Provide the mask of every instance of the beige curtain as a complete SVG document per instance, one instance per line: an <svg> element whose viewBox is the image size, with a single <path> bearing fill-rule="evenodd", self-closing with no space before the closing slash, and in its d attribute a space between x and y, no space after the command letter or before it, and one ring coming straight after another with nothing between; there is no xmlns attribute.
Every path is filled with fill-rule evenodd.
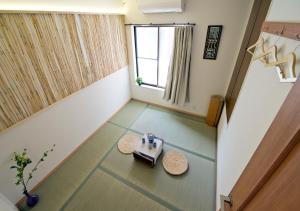
<svg viewBox="0 0 300 211"><path fill-rule="evenodd" d="M167 81L165 90L163 98L169 101L174 104L179 104L181 105L188 101L189 101L189 85L190 65L192 44L193 28L192 26L181 26L175 28L174 44L172 56L169 67Z"/></svg>

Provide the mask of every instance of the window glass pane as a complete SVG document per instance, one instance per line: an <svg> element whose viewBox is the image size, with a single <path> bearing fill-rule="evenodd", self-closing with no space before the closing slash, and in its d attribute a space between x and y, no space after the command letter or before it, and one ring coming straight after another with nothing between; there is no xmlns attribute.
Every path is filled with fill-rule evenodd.
<svg viewBox="0 0 300 211"><path fill-rule="evenodd" d="M156 27L136 27L136 31L137 53L137 57L148 58L157 59L158 37L158 28Z"/></svg>
<svg viewBox="0 0 300 211"><path fill-rule="evenodd" d="M156 60L146 59L142 59L138 58L138 71L139 77L141 77L144 83L153 84L151 85L156 85L157 83L157 62Z"/></svg>
<svg viewBox="0 0 300 211"><path fill-rule="evenodd" d="M159 32L160 30L159 38L160 38L159 42L160 46L159 51L159 86L164 87L165 87L167 78L168 71L170 60L172 54L174 37L174 27L160 27Z"/></svg>

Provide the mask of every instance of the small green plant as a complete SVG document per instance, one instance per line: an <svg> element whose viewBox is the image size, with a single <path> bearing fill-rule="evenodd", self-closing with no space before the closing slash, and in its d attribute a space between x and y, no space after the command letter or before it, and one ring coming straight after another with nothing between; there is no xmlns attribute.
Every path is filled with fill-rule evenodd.
<svg viewBox="0 0 300 211"><path fill-rule="evenodd" d="M20 153L14 152L14 154L12 160L15 163L11 166L9 167L12 169L16 169L17 173L16 174L16 178L17 180L15 184L18 186L18 185L22 184L23 186L23 192L24 194L27 193L27 186L29 182L33 177L33 173L36 171L37 171L38 166L43 162L48 155L48 153L53 151L55 146L55 143L51 149L44 152L42 156L37 162L30 172L29 171L28 176L26 176L24 175L24 171L28 165L32 163L32 160L28 157L26 148Z"/></svg>
<svg viewBox="0 0 300 211"><path fill-rule="evenodd" d="M136 82L139 86L141 86L143 82L142 78L141 77L137 77Z"/></svg>

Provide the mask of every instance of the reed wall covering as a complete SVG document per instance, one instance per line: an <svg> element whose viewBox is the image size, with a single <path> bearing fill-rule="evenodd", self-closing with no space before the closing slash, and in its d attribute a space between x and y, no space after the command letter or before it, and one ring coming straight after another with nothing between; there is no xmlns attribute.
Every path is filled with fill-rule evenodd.
<svg viewBox="0 0 300 211"><path fill-rule="evenodd" d="M0 131L5 129L26 118L38 111L95 82L127 65L128 65L125 33L123 16L119 15L54 14L0 14Z"/></svg>

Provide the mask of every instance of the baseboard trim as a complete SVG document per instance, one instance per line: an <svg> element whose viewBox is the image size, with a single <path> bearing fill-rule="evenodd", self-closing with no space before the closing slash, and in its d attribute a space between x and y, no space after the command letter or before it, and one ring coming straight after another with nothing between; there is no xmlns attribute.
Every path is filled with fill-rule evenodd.
<svg viewBox="0 0 300 211"><path fill-rule="evenodd" d="M183 114L190 115L195 117L200 118L204 121L205 121L205 117L201 115L196 114L191 112L183 111L185 110L175 109L177 108L167 106L154 103L148 101L142 100L135 98L133 98L131 99L139 102L146 103L150 105L153 105L154 106L163 108L175 111L176 112L182 113Z"/></svg>

